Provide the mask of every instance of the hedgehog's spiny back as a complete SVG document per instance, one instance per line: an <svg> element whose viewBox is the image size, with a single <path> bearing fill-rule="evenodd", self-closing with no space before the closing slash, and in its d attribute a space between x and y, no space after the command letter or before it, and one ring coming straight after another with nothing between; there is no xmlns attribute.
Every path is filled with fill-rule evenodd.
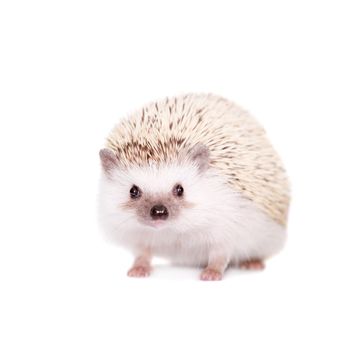
<svg viewBox="0 0 350 350"><path fill-rule="evenodd" d="M176 161L179 153L192 147L199 143L206 145L210 151L211 165L219 170L227 177L229 185L240 191L248 198L256 202L264 211L281 224L286 223L289 199L288 184L280 159L266 138L264 131L250 115L232 103L222 98L211 95L185 95L150 104L123 121L115 127L108 138L107 147L113 150L117 153L121 163L127 167L131 164L145 165L154 162Z"/></svg>

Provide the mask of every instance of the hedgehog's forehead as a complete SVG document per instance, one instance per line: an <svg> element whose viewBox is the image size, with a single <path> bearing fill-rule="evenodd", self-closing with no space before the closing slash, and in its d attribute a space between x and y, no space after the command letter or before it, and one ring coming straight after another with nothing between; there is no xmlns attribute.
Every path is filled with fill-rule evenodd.
<svg viewBox="0 0 350 350"><path fill-rule="evenodd" d="M164 164L152 164L148 165L131 167L126 170L125 169L128 185L134 184L140 187L144 191L153 192L169 192L174 185L178 183L185 183L190 184L197 176L197 168L191 164Z"/></svg>

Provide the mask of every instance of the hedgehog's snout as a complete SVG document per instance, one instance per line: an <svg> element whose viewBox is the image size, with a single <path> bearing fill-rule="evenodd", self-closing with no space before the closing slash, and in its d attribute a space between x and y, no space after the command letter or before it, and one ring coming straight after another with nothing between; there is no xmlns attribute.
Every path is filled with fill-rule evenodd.
<svg viewBox="0 0 350 350"><path fill-rule="evenodd" d="M168 209L162 204L157 204L152 207L150 211L150 215L153 220L165 220L168 218L169 214Z"/></svg>

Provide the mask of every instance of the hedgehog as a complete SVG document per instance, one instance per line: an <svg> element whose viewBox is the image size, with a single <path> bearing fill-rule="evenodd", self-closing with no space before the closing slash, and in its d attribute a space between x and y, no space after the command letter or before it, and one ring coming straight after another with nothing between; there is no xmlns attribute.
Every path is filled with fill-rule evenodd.
<svg viewBox="0 0 350 350"><path fill-rule="evenodd" d="M221 280L227 268L232 266L247 269L264 269L265 260L281 251L286 239L286 227L290 196L288 179L280 158L267 138L265 131L249 113L227 99L211 94L187 94L157 101L149 104L119 122L107 137L105 148L99 150L102 172L99 195L100 222L108 238L130 250L136 259L127 274L131 277L148 277L152 270L151 260L154 256L164 258L175 264L194 266L201 269L200 279L207 281Z"/></svg>

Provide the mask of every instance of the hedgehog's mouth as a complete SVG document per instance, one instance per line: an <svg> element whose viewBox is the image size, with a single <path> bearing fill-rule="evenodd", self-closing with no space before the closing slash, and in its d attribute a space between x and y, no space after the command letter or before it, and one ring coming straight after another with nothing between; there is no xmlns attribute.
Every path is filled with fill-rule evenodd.
<svg viewBox="0 0 350 350"><path fill-rule="evenodd" d="M146 222L146 225L150 226L157 229L160 228L164 227L166 224L166 220L150 220Z"/></svg>
<svg viewBox="0 0 350 350"><path fill-rule="evenodd" d="M168 224L167 225L168 220L163 220L145 219L147 220L144 219L140 220L140 223L145 226L150 227L157 230L161 229L167 226Z"/></svg>

